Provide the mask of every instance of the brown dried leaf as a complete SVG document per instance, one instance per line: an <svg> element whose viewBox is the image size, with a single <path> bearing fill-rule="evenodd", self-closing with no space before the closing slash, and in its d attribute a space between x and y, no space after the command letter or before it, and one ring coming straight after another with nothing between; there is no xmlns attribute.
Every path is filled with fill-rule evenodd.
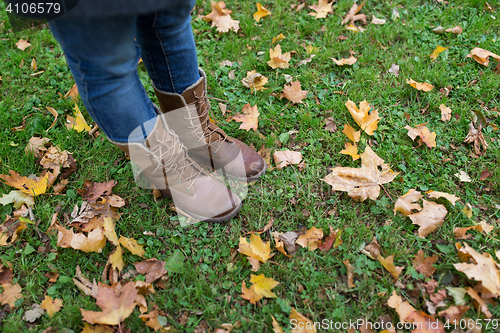
<svg viewBox="0 0 500 333"><path fill-rule="evenodd" d="M420 83L415 81L410 78L405 81L414 88L421 91L428 92L432 90L435 87L428 83Z"/></svg>
<svg viewBox="0 0 500 333"><path fill-rule="evenodd" d="M439 198L443 197L446 198L454 207L456 201L460 200L460 198L454 195L448 194L448 193L430 190L431 191L424 192L431 198Z"/></svg>
<svg viewBox="0 0 500 333"><path fill-rule="evenodd" d="M270 67L274 69L277 68L287 68L290 66L289 62L291 58L291 53L289 52L282 54L282 50L280 45L278 43L274 49L270 49L270 56L271 60L267 62Z"/></svg>
<svg viewBox="0 0 500 333"><path fill-rule="evenodd" d="M380 118L377 110L372 109L370 113L370 106L366 100L362 101L358 109L354 102L348 100L345 104L356 123L360 126L360 128L364 131L369 135L373 135L373 133L378 127L378 123L381 118Z"/></svg>
<svg viewBox="0 0 500 333"><path fill-rule="evenodd" d="M102 196L108 196L112 194L112 188L117 184L115 180L111 180L111 181L103 183L94 182L91 186L91 182L85 182L84 186L85 186L84 192L82 195L82 197L91 203L94 202Z"/></svg>
<svg viewBox="0 0 500 333"><path fill-rule="evenodd" d="M489 58L490 56L494 58L496 60L500 62L500 56L497 55L487 50L480 48L475 48L470 51L470 52L467 56L467 57L472 58L477 62L482 65L487 66L489 65Z"/></svg>
<svg viewBox="0 0 500 333"><path fill-rule="evenodd" d="M354 273L354 266L350 264L349 260L345 259L343 262L346 267L347 271L348 284L348 288L355 288L355 284L353 283Z"/></svg>
<svg viewBox="0 0 500 333"><path fill-rule="evenodd" d="M452 111L451 108L448 107L443 104L440 105L441 115L441 120L444 122L449 121L451 118Z"/></svg>
<svg viewBox="0 0 500 333"><path fill-rule="evenodd" d="M430 132L430 130L424 125L426 124L421 124L416 126L416 128L414 128L408 125L404 127L408 130L408 136L414 140L418 135L422 141L423 142L430 148L436 147L436 133L434 132Z"/></svg>
<svg viewBox="0 0 500 333"><path fill-rule="evenodd" d="M407 216L412 220L413 224L416 224L420 226L418 233L419 237L424 238L432 232L438 228L444 223L444 219L447 213L445 206L436 203L423 200L423 208L420 212L413 214Z"/></svg>
<svg viewBox="0 0 500 333"><path fill-rule="evenodd" d="M472 121L469 125L469 132L465 139L464 138L464 142L469 143L473 143L474 145L474 150L475 154L481 156L485 154L488 147L488 145L485 139L481 130L481 128L476 129L473 124ZM483 148L483 150L481 150L481 145Z"/></svg>
<svg viewBox="0 0 500 333"><path fill-rule="evenodd" d="M49 317L53 317L55 313L59 312L59 311L62 307L63 303L61 299L53 299L49 296L46 295L44 301L43 300L41 304L41 308L45 310L49 316Z"/></svg>
<svg viewBox="0 0 500 333"><path fill-rule="evenodd" d="M361 5L353 4L353 5L346 16L342 21L341 24L343 25L349 22L352 24L357 21L361 21L363 24L367 24L366 18L366 14L362 14L356 15L362 8L364 4L364 1Z"/></svg>
<svg viewBox="0 0 500 333"><path fill-rule="evenodd" d="M336 64L336 65L340 66L347 65L352 65L357 62L357 58L356 58L352 55L348 58L343 58L339 60L335 59L336 58L331 58Z"/></svg>
<svg viewBox="0 0 500 333"><path fill-rule="evenodd" d="M307 95L308 91L302 91L300 82L297 80L298 81L294 81L289 85L285 85L283 89L283 93L279 97L284 97L289 100L293 103L303 103L302 100L307 97Z"/></svg>
<svg viewBox="0 0 500 333"><path fill-rule="evenodd" d="M258 126L258 118L260 114L258 111L257 105L251 106L248 102L243 108L242 113L231 117L231 120L234 120L238 122L242 122L242 123L239 128L244 129L248 131L252 129L257 132Z"/></svg>
<svg viewBox="0 0 500 333"><path fill-rule="evenodd" d="M47 149L46 145L48 145L50 140L49 138L39 137L31 137L26 147L25 148L25 153L32 152L35 157L40 159L43 155L42 151L46 151Z"/></svg>
<svg viewBox="0 0 500 333"><path fill-rule="evenodd" d="M302 155L300 152L296 152L288 150L284 151L275 151L273 154L274 161L278 170L280 170L284 167L288 165L295 164L299 164L302 159Z"/></svg>
<svg viewBox="0 0 500 333"><path fill-rule="evenodd" d="M377 259L383 266L395 279L399 279L399 275L400 275L404 268L404 267L399 266L395 266L393 262L394 256L395 255L392 255L386 258L384 258L379 254L377 258Z"/></svg>
<svg viewBox="0 0 500 333"><path fill-rule="evenodd" d="M261 74L256 72L257 71L248 71L247 73L247 77L246 77L241 81L244 86L249 88L253 91L252 92L268 89L263 86L268 83L268 78L267 78Z"/></svg>
<svg viewBox="0 0 500 333"><path fill-rule="evenodd" d="M415 269L426 277L429 278L433 275L436 270L436 268L432 266L437 260L438 258L434 256L425 257L424 251L420 249L415 257L412 262Z"/></svg>
<svg viewBox="0 0 500 333"><path fill-rule="evenodd" d="M394 210L394 214L399 211L406 216L410 215L412 210L420 211L423 208L418 204L413 202L419 201L422 197L421 193L414 189L410 189L406 194L398 198L395 204Z"/></svg>
<svg viewBox="0 0 500 333"><path fill-rule="evenodd" d="M217 2L211 1L212 12L202 18L208 22L212 22L212 27L217 27L217 31L224 33L229 32L230 29L236 32L239 30L239 21L232 19L230 15L232 12L232 10L226 9L226 4L222 1Z"/></svg>
<svg viewBox="0 0 500 333"><path fill-rule="evenodd" d="M144 261L135 263L135 267L138 273L145 275L145 282L151 283L164 276L167 272L164 267L165 267L166 261L161 261L155 258Z"/></svg>
<svg viewBox="0 0 500 333"><path fill-rule="evenodd" d="M332 8L334 0L328 4L328 0L319 0L317 5L312 5L308 7L312 9L317 13L311 12L307 14L314 17L316 18L314 19L325 18L329 13L333 12L333 8Z"/></svg>
<svg viewBox="0 0 500 333"><path fill-rule="evenodd" d="M298 238L295 242L297 244L305 248L308 248L310 252L316 249L317 249L321 239L323 238L323 230L318 228L312 227L303 235L299 237Z"/></svg>

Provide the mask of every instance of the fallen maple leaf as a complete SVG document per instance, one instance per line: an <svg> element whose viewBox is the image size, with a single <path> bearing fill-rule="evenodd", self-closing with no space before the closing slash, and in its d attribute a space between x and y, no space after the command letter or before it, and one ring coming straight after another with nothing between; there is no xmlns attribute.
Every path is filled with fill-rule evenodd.
<svg viewBox="0 0 500 333"><path fill-rule="evenodd" d="M296 152L288 150L284 151L275 151L273 154L274 161L278 170L280 170L284 167L288 165L295 164L299 164L302 159L302 155L300 152Z"/></svg>
<svg viewBox="0 0 500 333"><path fill-rule="evenodd" d="M378 122L380 118L377 110L373 109L369 114L370 106L366 100L362 101L359 105L360 105L359 110L353 101L348 100L345 104L350 113L355 121L360 127L364 131L369 135L373 135L373 132L378 128Z"/></svg>
<svg viewBox="0 0 500 333"><path fill-rule="evenodd" d="M265 8L259 3L257 3L257 12L253 14L253 17L256 22L259 22L261 18L265 17L266 16L271 15L271 12L269 11Z"/></svg>
<svg viewBox="0 0 500 333"><path fill-rule="evenodd" d="M376 260L381 253L381 250L380 245L377 240L376 237L373 237L373 240L362 250L360 251L372 259Z"/></svg>
<svg viewBox="0 0 500 333"><path fill-rule="evenodd" d="M348 155L352 157L354 161L360 158L360 156L358 153L358 147L349 142L345 144L345 149L341 150L340 153L346 155Z"/></svg>
<svg viewBox="0 0 500 333"><path fill-rule="evenodd" d="M106 243L106 239L101 228L97 228L88 233L88 237L81 233L75 233L71 230L66 229L61 226L57 228L58 232L58 236L57 245L63 248L67 248L69 247L86 252L101 252L104 247Z"/></svg>
<svg viewBox="0 0 500 333"><path fill-rule="evenodd" d="M20 221L14 218L8 218L6 222L0 226L0 246L8 245L13 243L18 237L19 232L20 232L28 227L25 221ZM10 243L8 240L10 237Z"/></svg>
<svg viewBox="0 0 500 333"><path fill-rule="evenodd" d="M39 137L31 137L26 147L25 148L25 153L32 152L35 157L40 159L43 155L42 151L46 151L47 149L46 145L48 145L50 140L49 138Z"/></svg>
<svg viewBox="0 0 500 333"><path fill-rule="evenodd" d="M314 19L325 18L331 12L333 12L333 7L332 9L333 3L335 1L333 1L329 3L328 0L319 0L317 5L312 5L308 7L310 8L316 12L316 13L311 12L307 14L316 18Z"/></svg>
<svg viewBox="0 0 500 333"><path fill-rule="evenodd" d="M361 153L361 168L337 167L333 169L331 173L324 178L325 182L331 185L333 190L338 191L346 191L350 197L357 201L363 201L369 198L373 200L377 199L380 192L380 185L390 182L399 174L390 169L389 165L385 164L383 159L377 156L368 145L362 155Z"/></svg>
<svg viewBox="0 0 500 333"><path fill-rule="evenodd" d="M343 58L339 60L338 60L335 58L330 58L339 66L348 65L352 65L357 62L357 58L356 58L352 55L348 58Z"/></svg>
<svg viewBox="0 0 500 333"><path fill-rule="evenodd" d="M69 129L73 129L79 132L85 131L88 132L92 129L90 127L87 123L77 104L75 104L75 109L74 107L75 112L73 117L68 115L67 116L67 122L66 127Z"/></svg>
<svg viewBox="0 0 500 333"><path fill-rule="evenodd" d="M250 301L250 303L255 304L256 302L264 297L269 298L275 298L277 297L271 290L276 287L279 283L271 278L267 278L262 274L258 276L251 274L250 282L253 283L250 288L246 288L245 282L243 280L242 287L242 293L241 297Z"/></svg>
<svg viewBox="0 0 500 333"><path fill-rule="evenodd" d="M46 295L40 306L41 306L41 308L45 310L49 316L49 317L53 317L55 313L59 312L59 311L62 307L63 303L61 299L53 299L49 296Z"/></svg>
<svg viewBox="0 0 500 333"><path fill-rule="evenodd" d="M448 107L443 104L440 105L441 115L441 120L444 122L449 121L451 118L452 109Z"/></svg>
<svg viewBox="0 0 500 333"><path fill-rule="evenodd" d="M351 264L350 264L349 260L345 259L343 262L346 267L347 271L348 284L348 288L355 288L355 284L353 283L354 273L354 266Z"/></svg>
<svg viewBox="0 0 500 333"><path fill-rule="evenodd" d="M414 189L410 189L406 194L398 198L395 204L394 210L394 214L399 211L406 216L410 215L412 210L420 211L423 208L418 204L413 203L423 198L420 192Z"/></svg>
<svg viewBox="0 0 500 333"><path fill-rule="evenodd" d="M238 122L242 122L242 123L239 128L244 129L248 131L253 128L257 133L258 123L258 118L260 114L258 111L257 105L251 106L248 102L243 108L242 113L236 115L231 117L231 120L234 120Z"/></svg>
<svg viewBox="0 0 500 333"><path fill-rule="evenodd" d="M270 67L274 69L277 68L287 68L290 66L289 62L291 58L291 53L289 52L282 54L282 50L280 45L279 44L273 49L275 50L271 49L269 51L271 60L267 62Z"/></svg>
<svg viewBox="0 0 500 333"><path fill-rule="evenodd" d="M273 315L271 315L272 319L273 332L276 333L284 333L284 332L277 321L276 320Z"/></svg>
<svg viewBox="0 0 500 333"><path fill-rule="evenodd" d="M40 165L46 169L56 169L57 167L61 168L65 168L70 167L69 157L71 154L65 150L63 151L59 148L55 146L51 146L44 154L40 161Z"/></svg>
<svg viewBox="0 0 500 333"><path fill-rule="evenodd" d="M161 261L155 258L152 258L145 261L134 263L135 267L138 273L145 275L145 282L151 283L162 277L163 275L167 274L167 270L165 270L165 266L166 262L165 261Z"/></svg>
<svg viewBox="0 0 500 333"><path fill-rule="evenodd" d="M470 234L466 234L468 230L474 229L475 230L481 232L483 232L483 229L481 225L477 225L473 226L460 228L454 228L454 234L455 238L460 239L469 239L473 237L474 236Z"/></svg>
<svg viewBox="0 0 500 333"><path fill-rule="evenodd" d="M273 44L280 41L284 39L286 39L286 38L283 33L281 33L277 36L272 38L272 44Z"/></svg>
<svg viewBox="0 0 500 333"><path fill-rule="evenodd" d="M132 238L128 238L121 236L120 235L119 242L119 243L133 254L137 255L144 258L145 250L143 249L144 245L138 244L136 240Z"/></svg>
<svg viewBox="0 0 500 333"><path fill-rule="evenodd" d="M488 319L492 318L492 315L488 308L487 304L486 303L478 294L475 290L469 287L466 290L467 294L470 296L477 302L479 310L485 314L485 315Z"/></svg>
<svg viewBox="0 0 500 333"><path fill-rule="evenodd" d="M330 231L330 235L326 237L325 241L323 242L320 241L318 244L318 248L322 251L327 251L331 249L332 247L335 248L342 244L341 236L342 232L343 231L339 229L335 230L330 226L329 225Z"/></svg>
<svg viewBox="0 0 500 333"><path fill-rule="evenodd" d="M263 86L268 83L268 78L267 78L261 74L256 72L257 71L248 71L247 73L247 77L246 77L241 81L243 85L251 89L252 91L253 92L268 89Z"/></svg>
<svg viewBox="0 0 500 333"><path fill-rule="evenodd" d="M473 124L472 121L469 125L469 131L465 139L464 138L464 142L469 143L473 143L474 147L474 150L475 154L481 156L485 154L488 147L488 144L484 138L481 128L476 129ZM481 150L481 145L483 148L483 150Z"/></svg>
<svg viewBox="0 0 500 333"><path fill-rule="evenodd" d="M73 85L64 96L65 98L76 99L79 95L78 88L76 83L73 84Z"/></svg>
<svg viewBox="0 0 500 333"><path fill-rule="evenodd" d="M468 276L471 279L481 282L483 287L493 294L494 298L500 296L500 271L498 265L489 253L483 253L482 255L466 244L465 244L462 250L470 255L475 260L475 264L462 263L454 264L455 268Z"/></svg>
<svg viewBox="0 0 500 333"><path fill-rule="evenodd" d="M355 21L360 21L364 24L366 24L366 15L364 14L357 14L362 8L364 4L364 1L361 5L353 4L353 5L346 16L342 21L341 24L343 25L349 22L353 25Z"/></svg>
<svg viewBox="0 0 500 333"><path fill-rule="evenodd" d="M447 322L460 322L460 320L463 316L469 309L471 307L467 306L451 306L444 310L439 312L438 315L442 317L445 317Z"/></svg>
<svg viewBox="0 0 500 333"><path fill-rule="evenodd" d="M290 257L296 254L298 248L295 243L296 239L300 236L297 232L289 231L290 232L282 233L276 232L272 232L275 242L276 249L285 255L285 256ZM288 252L288 255L285 251L285 247Z"/></svg>
<svg viewBox="0 0 500 333"><path fill-rule="evenodd" d="M292 327L291 332L294 333L315 333L317 332L316 327L313 322L298 312L292 307L292 309L289 317L291 324Z"/></svg>
<svg viewBox="0 0 500 333"><path fill-rule="evenodd" d="M24 203L27 207L31 207L34 206L35 202L33 197L26 193L20 190L13 190L7 194L3 194L1 198L0 199L0 204L5 205L12 203L15 209L19 209Z"/></svg>
<svg viewBox="0 0 500 333"><path fill-rule="evenodd" d="M94 182L94 183L87 181L84 184L85 189L82 191L78 190L84 199L91 203L96 202L100 197L104 196L108 196L112 194L112 188L118 183L112 179L111 181L103 183Z"/></svg>
<svg viewBox="0 0 500 333"><path fill-rule="evenodd" d="M15 303L17 299L23 298L23 295L21 293L22 289L20 285L18 283L14 284L13 285L8 283L9 284L2 284L3 291L0 295L0 304L4 305L7 304L9 305L11 309L15 309Z"/></svg>
<svg viewBox="0 0 500 333"><path fill-rule="evenodd" d="M26 311L22 317L22 319L29 322L33 322L35 321L43 315L44 311L39 304L33 304L31 309Z"/></svg>
<svg viewBox="0 0 500 333"><path fill-rule="evenodd" d="M440 53L441 53L447 49L448 48L442 47L438 45L434 51L429 55L432 60L432 61L436 60Z"/></svg>
<svg viewBox="0 0 500 333"><path fill-rule="evenodd" d="M26 40L24 40L21 38L17 43L16 41L16 46L21 50L23 51L32 44L30 43Z"/></svg>
<svg viewBox="0 0 500 333"><path fill-rule="evenodd" d="M325 124L325 129L333 133L337 131L337 126L333 117L328 117L328 118L324 120ZM345 127L344 128L345 130Z"/></svg>
<svg viewBox="0 0 500 333"><path fill-rule="evenodd" d="M395 255L392 255L386 258L384 258L379 254L377 258L377 259L383 266L395 279L399 279L399 275L400 275L404 268L404 267L399 266L395 266L393 262L394 256Z"/></svg>
<svg viewBox="0 0 500 333"><path fill-rule="evenodd" d="M13 274L12 267L13 265L9 263L6 264L8 265L0 264L0 285L7 284L11 284L11 283L13 280Z"/></svg>
<svg viewBox="0 0 500 333"><path fill-rule="evenodd" d="M239 30L239 21L232 19L230 15L232 12L232 10L226 9L226 4L222 1L216 2L212 1L211 4L212 12L202 18L208 22L212 22L212 27L217 27L217 31L226 33L232 30L236 32Z"/></svg>
<svg viewBox="0 0 500 333"><path fill-rule="evenodd" d="M452 28L450 28L445 30L445 32L450 32L456 35L462 34L463 30L460 26L456 26Z"/></svg>
<svg viewBox="0 0 500 333"><path fill-rule="evenodd" d="M294 81L289 85L285 85L283 89L283 93L279 97L284 97L291 101L293 103L303 103L302 100L307 97L307 95L308 91L302 91L300 82L297 80L298 81Z"/></svg>
<svg viewBox="0 0 500 333"><path fill-rule="evenodd" d="M443 197L447 199L454 207L456 202L457 201L462 199L456 196L443 192L436 191L430 190L426 192L425 193L431 198L439 198Z"/></svg>
<svg viewBox="0 0 500 333"><path fill-rule="evenodd" d="M490 56L494 58L496 60L500 62L500 56L497 55L487 50L480 48L475 48L470 51L470 52L467 56L467 57L472 58L477 62L482 65L487 66L489 65L489 58Z"/></svg>
<svg viewBox="0 0 500 333"><path fill-rule="evenodd" d="M323 238L323 230L318 228L312 227L303 235L302 235L294 242L297 244L312 251L318 248L319 241Z"/></svg>
<svg viewBox="0 0 500 333"><path fill-rule="evenodd" d="M408 136L413 139L414 141L417 136L419 136L421 141L427 145L427 147L431 148L436 147L436 143L435 139L436 137L436 133L434 132L430 132L430 130L424 125L427 123L418 125L414 128L408 125L404 128L408 130Z"/></svg>
<svg viewBox="0 0 500 333"><path fill-rule="evenodd" d="M250 237L250 243L244 238L240 236L240 241L238 251L243 254L248 256L248 258L252 266L252 271L257 271L260 267L260 262L264 263L273 256L271 253L270 242L264 243L258 235L252 234Z"/></svg>
<svg viewBox="0 0 500 333"><path fill-rule="evenodd" d="M413 214L407 216L412 220L413 224L419 225L418 233L419 237L424 238L432 232L438 228L444 223L444 219L447 213L445 206L436 203L423 200L423 208L420 212Z"/></svg>
<svg viewBox="0 0 500 333"><path fill-rule="evenodd" d="M407 79L406 81L409 85L418 90L425 91L423 92L428 92L432 90L435 87L428 83L420 83L415 81L410 78L411 79Z"/></svg>
<svg viewBox="0 0 500 333"><path fill-rule="evenodd" d="M437 256L433 256L425 257L424 252L420 249L415 257L412 262L413 266L418 272L422 274L426 277L428 278L432 276L436 270L436 268L432 266L437 260Z"/></svg>
<svg viewBox="0 0 500 333"><path fill-rule="evenodd" d="M116 269L120 272L123 269L124 265L122 253L122 250L120 246L117 246L115 250L112 254L110 254L108 261L111 264L112 268L112 269Z"/></svg>
<svg viewBox="0 0 500 333"><path fill-rule="evenodd" d="M353 127L348 124L345 124L343 129L343 133L352 141L355 142L359 142L361 134L361 131L355 131Z"/></svg>
<svg viewBox="0 0 500 333"><path fill-rule="evenodd" d="M89 311L81 309L83 320L91 324L119 325L124 320L132 313L136 305L139 303L137 299L138 293L135 282L131 281L123 286L121 293L117 294L113 288L103 288L101 282L99 285L99 291L97 297L96 305L104 311L100 312Z"/></svg>
<svg viewBox="0 0 500 333"><path fill-rule="evenodd" d="M49 185L49 178L51 175L50 173L46 173L44 177L37 177L33 179L26 177L21 176L16 172L12 170L9 170L10 175L0 175L0 179L4 180L7 185L14 187L32 196L37 196L41 194L45 193Z"/></svg>

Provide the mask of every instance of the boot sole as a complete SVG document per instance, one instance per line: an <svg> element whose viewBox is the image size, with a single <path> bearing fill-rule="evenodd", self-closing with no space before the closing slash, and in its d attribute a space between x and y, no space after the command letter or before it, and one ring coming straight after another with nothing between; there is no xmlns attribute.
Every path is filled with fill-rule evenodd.
<svg viewBox="0 0 500 333"><path fill-rule="evenodd" d="M214 223L220 223L229 221L231 219L237 215L241 209L242 205L241 201L236 208L229 213L225 215L216 217L206 217L199 215L191 213L186 213L186 214L195 219L203 222Z"/></svg>
<svg viewBox="0 0 500 333"><path fill-rule="evenodd" d="M265 165L263 169L257 174L253 176L249 177L236 177L229 174L224 175L229 179L234 180L240 182L244 182L251 183L258 180L260 177L264 175L267 169L267 163L265 163Z"/></svg>

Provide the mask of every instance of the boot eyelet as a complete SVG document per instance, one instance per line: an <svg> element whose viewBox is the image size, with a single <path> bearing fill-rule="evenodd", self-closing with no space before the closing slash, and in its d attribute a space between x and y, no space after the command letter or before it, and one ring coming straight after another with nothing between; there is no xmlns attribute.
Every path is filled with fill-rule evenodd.
<svg viewBox="0 0 500 333"><path fill-rule="evenodd" d="M181 184L181 181L179 180L178 179L177 184Z"/></svg>

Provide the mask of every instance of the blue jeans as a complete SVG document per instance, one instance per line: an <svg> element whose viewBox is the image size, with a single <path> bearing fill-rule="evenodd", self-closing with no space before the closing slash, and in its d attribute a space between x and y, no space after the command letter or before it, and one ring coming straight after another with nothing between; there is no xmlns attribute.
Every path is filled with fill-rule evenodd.
<svg viewBox="0 0 500 333"><path fill-rule="evenodd" d="M140 56L156 88L167 92L180 93L200 78L192 29L190 12L195 4L195 0L188 0L182 5L169 10L140 16L125 16L84 20L66 20L62 17L50 22L50 27L56 39L61 45L87 111L109 139L119 142L128 142L130 133L139 126L156 117L157 113L138 76L137 67ZM142 142L143 136L131 139ZM145 128L146 134L151 129Z"/></svg>

